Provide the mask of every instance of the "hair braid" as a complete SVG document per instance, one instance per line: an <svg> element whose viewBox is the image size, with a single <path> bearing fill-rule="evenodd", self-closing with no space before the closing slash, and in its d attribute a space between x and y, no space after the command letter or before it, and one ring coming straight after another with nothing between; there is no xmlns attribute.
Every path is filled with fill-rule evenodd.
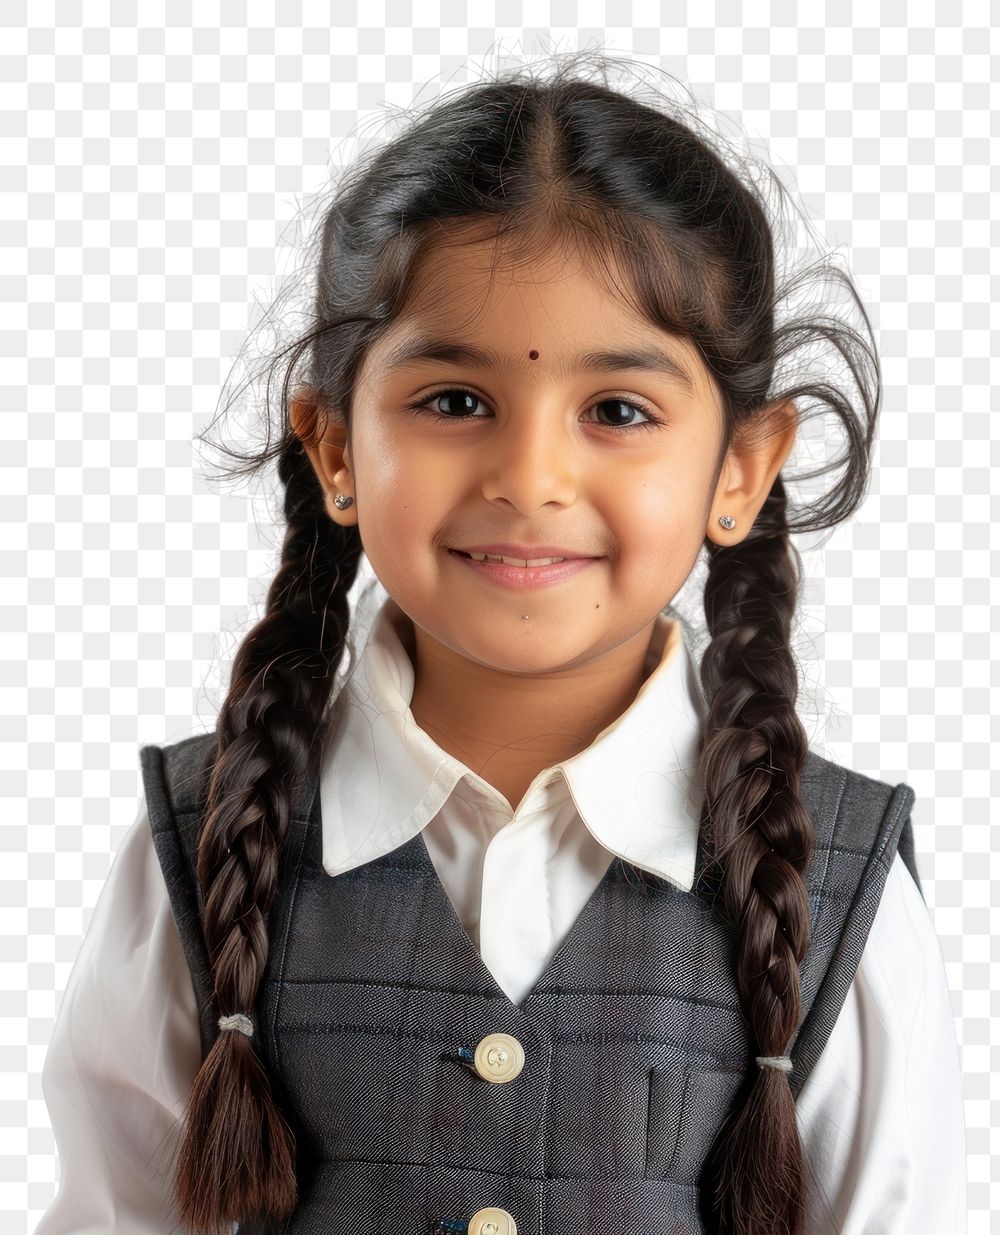
<svg viewBox="0 0 1000 1235"><path fill-rule="evenodd" d="M719 881L718 908L737 935L736 979L742 1008L758 1055L781 1056L798 1027L800 1016L799 966L809 943L809 905L803 875L814 846L814 828L799 795L799 778L809 744L795 709L798 679L789 639L800 578L798 555L789 541L784 486L779 475L748 537L733 546L711 545L704 606L712 639L702 659L701 677L708 705L700 764L704 776L706 852ZM797 1235L803 1230L804 1212L802 1152L788 1074L771 1067L755 1067L755 1075L720 1131L706 1167L720 1232L759 1235Z"/></svg>
<svg viewBox="0 0 1000 1235"><path fill-rule="evenodd" d="M361 545L356 527L341 527L325 513L321 488L297 439L281 455L278 474L285 485L286 530L280 566L268 592L265 615L245 638L235 657L230 688L217 724L217 742L196 869L204 897L203 922L219 1012L229 1015L252 1010L269 954L268 911L277 889L280 852L288 831L294 796L318 754L326 726L324 714L334 674L344 648L349 618L348 593L357 571ZM223 1232L235 1221L266 1215L285 1218L297 1204L294 1133L272 1096L267 1074L250 1038L239 1032L219 1032L192 1086L175 1187L182 1222L194 1231Z"/></svg>

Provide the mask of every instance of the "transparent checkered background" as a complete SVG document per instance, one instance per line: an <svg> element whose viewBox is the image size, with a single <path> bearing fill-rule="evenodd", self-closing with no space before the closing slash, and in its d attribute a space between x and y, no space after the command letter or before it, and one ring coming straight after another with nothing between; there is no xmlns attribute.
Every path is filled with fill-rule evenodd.
<svg viewBox="0 0 1000 1235"><path fill-rule="evenodd" d="M796 184L822 234L844 250L879 335L886 391L870 497L857 517L804 559L809 573L799 647L807 677L803 713L816 749L869 775L914 785L917 859L946 960L965 1076L971 1232L1000 1231L987 1217L1000 1198L1000 1153L990 1134L999 1094L990 1047L996 885L988 831L992 773L991 548L991 326L995 60L988 4L615 3L251 4L218 3L143 5L141 27L130 4L7 0L0 9L3 445L5 799L3 914L3 1155L0 1208L4 1231L30 1231L55 1193L59 1166L39 1077L60 999L114 854L136 814L139 745L170 742L212 726L236 646L257 615L275 567L279 532L269 494L210 485L191 439L211 418L239 347L295 258L298 214L362 132L370 145L385 120L504 59L593 46L667 69L743 129Z"/></svg>

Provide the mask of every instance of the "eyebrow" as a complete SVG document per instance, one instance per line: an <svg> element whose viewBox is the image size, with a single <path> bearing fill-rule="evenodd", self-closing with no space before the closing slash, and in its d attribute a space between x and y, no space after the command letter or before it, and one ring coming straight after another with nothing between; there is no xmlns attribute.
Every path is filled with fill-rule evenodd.
<svg viewBox="0 0 1000 1235"><path fill-rule="evenodd" d="M653 344L591 351L576 356L575 365L561 367L563 372L600 373L624 370L642 370L664 374L678 381L692 396L695 392L693 380L688 373L668 351ZM384 371L423 361L440 361L467 365L498 372L504 367L504 357L492 349L420 336L400 343L388 353L383 363Z"/></svg>

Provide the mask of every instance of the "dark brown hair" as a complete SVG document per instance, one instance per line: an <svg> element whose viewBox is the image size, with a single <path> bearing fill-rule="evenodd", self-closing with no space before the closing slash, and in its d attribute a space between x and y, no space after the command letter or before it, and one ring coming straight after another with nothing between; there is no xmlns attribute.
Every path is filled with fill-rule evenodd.
<svg viewBox="0 0 1000 1235"><path fill-rule="evenodd" d="M326 514L322 490L289 417L292 386L311 392L317 414L337 408L350 432L353 382L367 350L399 317L412 285L415 265L431 246L470 235L510 236L526 246L557 241L580 246L596 265L612 254L628 278L618 291L655 325L692 341L720 390L725 418L721 460L734 434L752 432L768 405L793 399L800 418L831 413L844 431L844 453L803 479L836 471L829 489L793 510L780 473L752 528L731 547L705 539L708 570L704 601L709 640L700 665L708 712L700 753L708 878L737 942L736 980L752 1045L760 1055L783 1055L800 1022L799 966L809 943L809 910L803 875L813 849L812 825L798 792L808 742L795 708L799 677L789 643L802 572L789 533L827 529L855 512L866 490L881 385L869 321L850 279L828 256L780 280L774 238L790 196L766 164L737 152L699 120L698 107L608 84L616 60L591 52L557 56L555 69L519 67L448 94L342 177L317 234L313 323L269 360L269 376L284 365L276 435L230 470L246 476L277 459L287 527L265 614L240 644L220 717L196 873L204 895L203 921L220 1015L252 1010L268 956L268 917L293 798L316 766L326 731L331 684L345 652L351 590L363 551L356 526L341 527ZM181 1218L193 1231L222 1232L233 1220L289 1216L297 1202L294 1113L282 1109L250 1037L221 1031L200 1068L189 1102L176 1183ZM739 1235L798 1235L804 1227L803 1163L789 1078L780 1069L758 1068L713 1145L702 1190L707 1229ZM830 297L794 309L803 295L828 281L861 316L861 330L829 311ZM846 390L819 367L824 356L847 369ZM804 377L789 376L791 358Z"/></svg>

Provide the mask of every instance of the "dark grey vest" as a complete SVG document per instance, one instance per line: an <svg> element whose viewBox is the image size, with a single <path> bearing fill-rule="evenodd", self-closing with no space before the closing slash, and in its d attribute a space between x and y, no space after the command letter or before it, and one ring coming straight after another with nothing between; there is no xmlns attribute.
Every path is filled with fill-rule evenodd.
<svg viewBox="0 0 1000 1235"><path fill-rule="evenodd" d="M281 864L280 892L270 917L270 953L254 1014L255 1041L297 1134L300 1203L285 1225L243 1222L240 1235L283 1230L299 1235L416 1235L462 1229L476 1211L496 1205L514 1217L518 1235L614 1235L705 1231L697 1183L709 1148L741 1086L753 1080L755 1067L734 984L734 936L713 911L702 883L688 893L616 857L530 993L516 1005L496 983L457 915L419 834L393 852L333 878L322 869L319 783L315 778L296 807ZM797 1094L826 1044L856 971L897 848L919 886L910 821L912 787L871 779L809 752L800 789L817 837L806 879L812 938L801 968L802 1025L790 1047L792 1091ZM220 1030L200 920L201 895L193 874L213 733L169 745L142 747L140 758L153 839L194 984L205 1053ZM485 1078L468 1063L478 1043L495 1032L510 1035L523 1046L524 1066L514 1079L501 1083Z"/></svg>

